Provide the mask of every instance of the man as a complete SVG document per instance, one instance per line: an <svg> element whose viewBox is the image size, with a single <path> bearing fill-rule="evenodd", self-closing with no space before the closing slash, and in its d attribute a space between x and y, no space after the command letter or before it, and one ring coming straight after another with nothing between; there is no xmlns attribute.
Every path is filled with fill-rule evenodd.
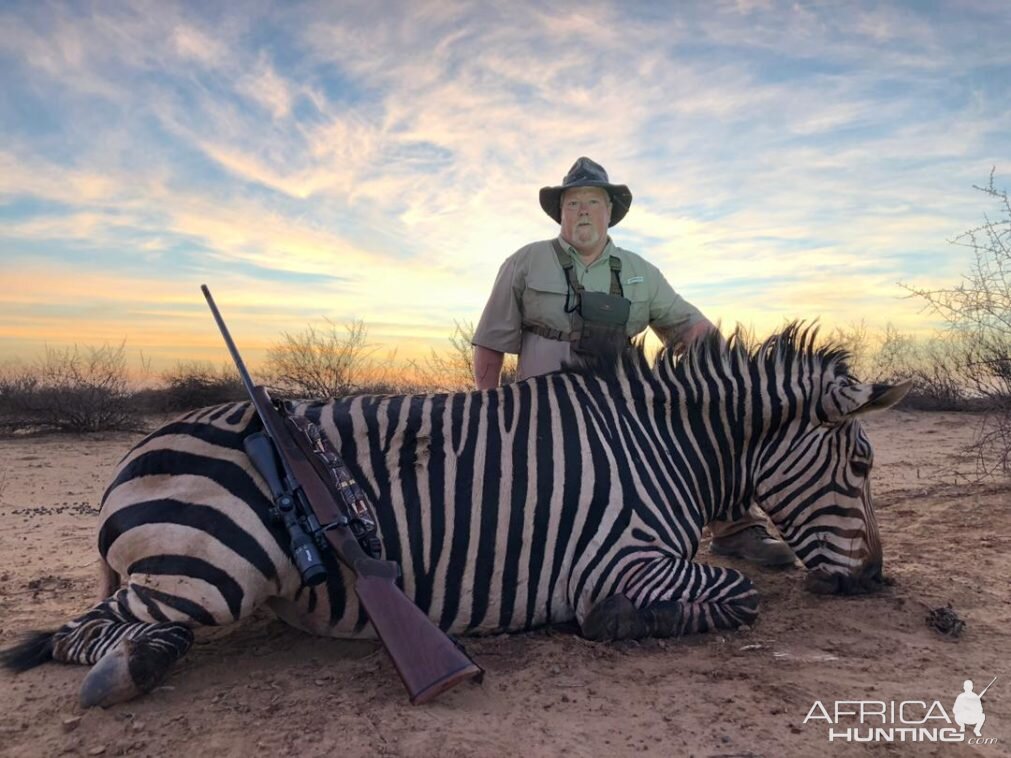
<svg viewBox="0 0 1011 758"><path fill-rule="evenodd" d="M963 684L963 692L958 695L953 706L954 720L964 734L966 724L974 726L974 733L976 737L981 737L981 729L985 721L981 699L990 685L978 696L973 691L973 680L965 680Z"/></svg>
<svg viewBox="0 0 1011 758"><path fill-rule="evenodd" d="M540 189L540 206L561 227L557 239L535 242L520 249L503 263L473 338L475 382L479 390L491 389L499 383L505 352L518 354L517 380L554 371L583 354L618 348L649 325L665 344L678 350L714 328L702 313L675 292L657 268L633 252L615 246L607 230L621 221L629 210L633 194L626 185L611 184L603 167L584 156L578 159L559 185ZM713 523L713 553L741 557L763 565L785 565L793 563L793 554L785 543L768 535L763 516L749 513L739 521Z"/></svg>

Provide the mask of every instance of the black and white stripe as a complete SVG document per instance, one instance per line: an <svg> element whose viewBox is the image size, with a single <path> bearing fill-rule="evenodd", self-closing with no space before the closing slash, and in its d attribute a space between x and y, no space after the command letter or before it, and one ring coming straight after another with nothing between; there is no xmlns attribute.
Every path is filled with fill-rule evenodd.
<svg viewBox="0 0 1011 758"><path fill-rule="evenodd" d="M872 453L855 415L896 402L905 389L857 384L847 373L843 352L814 346L814 332L793 325L749 352L736 338L699 342L680 359L663 352L652 369L639 349L623 357L619 365L567 370L484 392L409 396L370 396L298 403L294 412L311 418L334 443L375 506L386 556L402 565L404 591L441 626L454 633L489 633L575 619L591 637L674 635L753 622L758 599L748 580L736 570L693 563L702 528L711 519L738 516L753 500L765 508L817 581L837 591L855 591L880 574L881 552L867 485ZM103 501L99 539L100 554L127 585L51 637L54 658L90 664L122 637L145 633L174 645L182 628L232 623L266 601L283 619L312 632L337 635L371 634L346 570L330 558L331 578L320 588L304 588L285 550L286 534L270 519L268 493L243 452L242 439L260 426L248 403L190 413L153 433L125 457Z"/></svg>

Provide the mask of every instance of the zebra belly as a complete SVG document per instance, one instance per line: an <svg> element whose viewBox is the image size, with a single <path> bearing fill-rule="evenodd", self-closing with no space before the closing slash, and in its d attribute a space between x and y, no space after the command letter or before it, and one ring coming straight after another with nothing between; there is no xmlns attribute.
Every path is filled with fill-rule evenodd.
<svg viewBox="0 0 1011 758"><path fill-rule="evenodd" d="M353 591L353 574L341 565L335 572L333 567L327 584L317 588L302 588L290 597L275 596L268 599L267 604L279 618L295 627L316 635L343 638L375 639L376 635ZM570 621L575 617L573 609L559 598L550 607L558 610L549 614L549 604L546 600L534 611L532 623L504 625L497 621L498 606L493 602L489 606L490 612L484 621L474 625L468 613L460 613L447 624L434 607L419 606L434 622L449 633L460 635L482 635L521 631L551 623ZM410 582L405 581L407 597L411 599Z"/></svg>

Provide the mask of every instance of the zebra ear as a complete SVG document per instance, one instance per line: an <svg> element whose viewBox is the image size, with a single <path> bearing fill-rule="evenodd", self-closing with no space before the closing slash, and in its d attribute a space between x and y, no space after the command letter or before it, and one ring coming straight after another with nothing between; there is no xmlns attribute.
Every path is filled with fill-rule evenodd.
<svg viewBox="0 0 1011 758"><path fill-rule="evenodd" d="M833 422L871 412L884 410L893 406L903 399L914 383L908 380L897 384L855 384L833 388L826 400L826 408L829 418Z"/></svg>

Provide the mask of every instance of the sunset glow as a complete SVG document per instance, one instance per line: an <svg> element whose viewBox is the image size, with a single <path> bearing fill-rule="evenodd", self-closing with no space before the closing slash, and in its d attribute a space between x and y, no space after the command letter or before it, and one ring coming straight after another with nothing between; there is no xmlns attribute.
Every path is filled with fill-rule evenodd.
<svg viewBox="0 0 1011 758"><path fill-rule="evenodd" d="M30 360L48 346L125 341L160 370L179 360L223 361L226 356L198 287L209 284L236 338L255 363L280 334L312 323L365 321L371 342L408 359L445 347L455 322L476 322L502 260L520 246L558 233L536 201L539 187L558 183L578 155L589 155L634 192L632 210L611 235L658 266L680 293L725 327L740 322L766 332L789 318L819 318L828 326L858 322L927 334L938 325L898 283L930 287L956 284L972 253L947 241L983 221L987 200L972 184L1011 184L1011 13L1005 0L940 3L819 3L740 0L692 3L553 3L373 2L244 4L7 2L0 12L0 360Z"/></svg>

